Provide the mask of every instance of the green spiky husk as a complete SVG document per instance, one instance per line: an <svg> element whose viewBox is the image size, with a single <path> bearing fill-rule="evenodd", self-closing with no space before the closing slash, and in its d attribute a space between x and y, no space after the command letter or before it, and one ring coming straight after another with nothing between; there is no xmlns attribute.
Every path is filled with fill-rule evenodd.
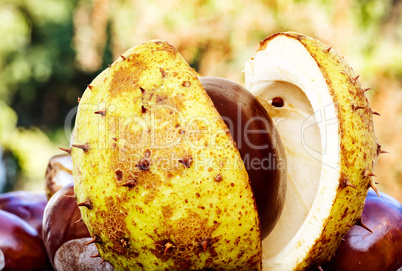
<svg viewBox="0 0 402 271"><path fill-rule="evenodd" d="M118 270L181 270L211 268L215 269L250 270L261 270L261 240L257 210L246 171L239 154L227 128L199 81L196 74L188 65L173 46L161 41L149 41L131 49L104 71L89 85L80 101L74 134L74 144L71 152L77 203L84 203L81 208L82 217L92 236L96 238L96 244L101 257L112 264Z"/></svg>

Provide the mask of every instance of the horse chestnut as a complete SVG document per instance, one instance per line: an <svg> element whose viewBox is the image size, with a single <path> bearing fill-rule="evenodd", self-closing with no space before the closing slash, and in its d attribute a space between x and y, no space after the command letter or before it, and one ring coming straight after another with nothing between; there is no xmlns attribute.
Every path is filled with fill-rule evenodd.
<svg viewBox="0 0 402 271"><path fill-rule="evenodd" d="M362 221L372 232L360 226L356 225L351 228L346 235L331 261L322 266L322 269L326 271L336 270L349 271L394 271L402 267L402 204L395 199L388 195L380 192L379 198L373 190L369 190L362 215Z"/></svg>
<svg viewBox="0 0 402 271"><path fill-rule="evenodd" d="M38 270L42 271L46 269L48 261L45 249L42 240L35 229L26 222L17 216L6 211L0 210L0 268L3 260L5 268L0 270L15 271L33 271Z"/></svg>
<svg viewBox="0 0 402 271"><path fill-rule="evenodd" d="M12 191L4 194L0 194L0 210L3 210L13 214L19 217L25 221L34 228L35 228L41 237L42 225L43 214L47 201L46 195L41 193L36 193L25 191Z"/></svg>
<svg viewBox="0 0 402 271"><path fill-rule="evenodd" d="M70 183L60 189L53 195L45 209L43 223L43 231L42 233L45 247L53 267L57 270L70 270L74 271L85 270L115 270L109 263L105 262L98 256L98 252L94 243L96 240L92 239L85 224L81 220L81 215L74 196L74 188L73 183Z"/></svg>

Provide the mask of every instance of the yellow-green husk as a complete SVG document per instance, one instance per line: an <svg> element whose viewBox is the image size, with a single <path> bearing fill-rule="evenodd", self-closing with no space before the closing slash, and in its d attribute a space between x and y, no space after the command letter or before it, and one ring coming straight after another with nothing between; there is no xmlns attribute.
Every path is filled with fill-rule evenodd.
<svg viewBox="0 0 402 271"><path fill-rule="evenodd" d="M94 239L101 257L112 264L118 270L182 270L206 268L240 270L261 270L261 245L258 214L246 171L238 151L226 126L199 81L196 73L185 61L173 46L163 41L153 40L139 45L129 50L91 82L80 100L75 126L73 147L71 151L76 197L81 209L82 217Z"/></svg>

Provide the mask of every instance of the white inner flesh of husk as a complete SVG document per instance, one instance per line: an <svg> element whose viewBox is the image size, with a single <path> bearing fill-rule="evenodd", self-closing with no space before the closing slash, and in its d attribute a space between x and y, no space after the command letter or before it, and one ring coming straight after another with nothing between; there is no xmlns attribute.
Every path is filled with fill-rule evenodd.
<svg viewBox="0 0 402 271"><path fill-rule="evenodd" d="M70 156L61 156L56 158L58 159L54 161L53 162L53 167L55 172L56 172L53 177L52 181L60 187L62 187L68 184L73 182L72 169L72 161Z"/></svg>
<svg viewBox="0 0 402 271"><path fill-rule="evenodd" d="M307 50L297 41L293 39L279 36L269 42L265 50L259 51L253 59L246 63L245 74L246 87L257 97L267 110L275 124L286 150L288 165L288 181L286 199L284 209L279 221L275 228L268 237L263 240L263 269L290 270L303 259L321 232L323 223L328 216L335 198L339 177L339 149L338 122L334 105L324 78L318 66ZM277 97L282 98L284 102L282 107L272 106L272 100Z"/></svg>

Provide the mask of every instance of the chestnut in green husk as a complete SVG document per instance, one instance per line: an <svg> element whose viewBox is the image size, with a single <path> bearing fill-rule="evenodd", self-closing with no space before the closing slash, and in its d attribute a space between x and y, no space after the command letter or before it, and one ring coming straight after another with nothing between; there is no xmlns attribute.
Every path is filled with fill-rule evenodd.
<svg viewBox="0 0 402 271"><path fill-rule="evenodd" d="M42 228L42 224L43 214L47 201L46 195L42 193L37 193L26 191L12 191L4 194L0 194L0 209L16 215L25 221L38 231L39 236L41 236Z"/></svg>
<svg viewBox="0 0 402 271"><path fill-rule="evenodd" d="M119 270L178 270L201 269L258 270L262 268L261 240L274 226L284 203L286 180L284 150L266 111L246 89L226 80L214 78L198 80L198 76L173 46L164 41L153 40L141 44L129 50L91 82L80 100L74 131L74 141L70 151L73 162L74 189L83 219L92 237L100 240L95 244L101 256ZM222 104L226 104L234 111L225 116ZM265 172L253 176L248 170L260 170Z"/></svg>
<svg viewBox="0 0 402 271"><path fill-rule="evenodd" d="M35 229L26 222L17 216L6 211L0 210L0 250L4 257L4 271L42 271L46 269L48 263L45 249L42 240ZM2 257L0 257L0 268L2 264Z"/></svg>
<svg viewBox="0 0 402 271"><path fill-rule="evenodd" d="M43 236L44 244L50 260L53 266L57 270L69 270L73 271L88 270L113 270L113 267L108 263L102 261L94 244L95 240L92 239L85 224L81 220L81 214L74 197L74 188L72 183L70 183L60 189L53 195L45 209L43 223Z"/></svg>
<svg viewBox="0 0 402 271"><path fill-rule="evenodd" d="M378 197L373 190L369 190L362 215L362 220L367 229L358 225L353 226L345 236L335 255L329 262L322 266L322 270L327 271L341 270L346 271L394 271L402 267L402 204L395 199L388 195L380 192Z"/></svg>

